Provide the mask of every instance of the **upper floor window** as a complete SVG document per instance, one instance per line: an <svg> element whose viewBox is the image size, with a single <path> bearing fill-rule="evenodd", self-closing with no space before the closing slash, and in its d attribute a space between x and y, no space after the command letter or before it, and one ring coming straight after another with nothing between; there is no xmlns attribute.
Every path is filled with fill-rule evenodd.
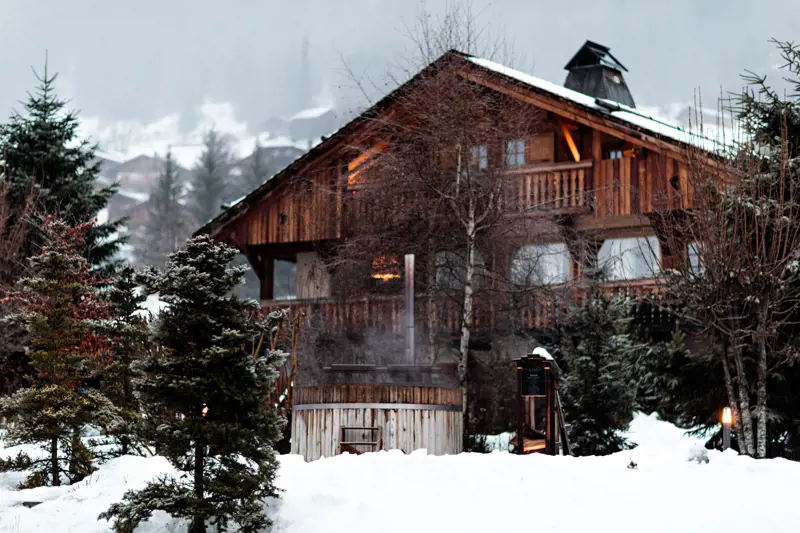
<svg viewBox="0 0 800 533"><path fill-rule="evenodd" d="M608 152L608 154L607 158L610 159L622 159L624 155L623 150L619 149L621 150L612 150Z"/></svg>
<svg viewBox="0 0 800 533"><path fill-rule="evenodd" d="M513 140L505 142L505 149L506 165L511 168L518 168L525 165L525 140Z"/></svg>
<svg viewBox="0 0 800 533"><path fill-rule="evenodd" d="M598 266L602 268L606 278L613 281L642 279L651 277L658 273L659 269L660 249L659 240L655 237L641 237L637 238L606 239L598 252Z"/></svg>
<svg viewBox="0 0 800 533"><path fill-rule="evenodd" d="M519 287L528 287L536 285L545 285L566 283L569 279L571 259L566 243L549 243L545 244L523 246L516 254L511 263L511 279L513 284Z"/></svg>
<svg viewBox="0 0 800 533"><path fill-rule="evenodd" d="M472 169L479 170L484 170L488 168L488 149L486 145L479 145L471 148L471 152L470 165Z"/></svg>

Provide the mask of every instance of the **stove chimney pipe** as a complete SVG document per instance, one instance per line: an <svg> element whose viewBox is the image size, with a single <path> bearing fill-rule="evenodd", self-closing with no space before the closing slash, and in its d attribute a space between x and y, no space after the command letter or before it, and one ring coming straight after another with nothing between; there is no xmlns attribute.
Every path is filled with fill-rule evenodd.
<svg viewBox="0 0 800 533"><path fill-rule="evenodd" d="M406 362L411 365L415 364L415 344L414 311L414 266L415 256L412 254L405 254L405 317L405 348Z"/></svg>

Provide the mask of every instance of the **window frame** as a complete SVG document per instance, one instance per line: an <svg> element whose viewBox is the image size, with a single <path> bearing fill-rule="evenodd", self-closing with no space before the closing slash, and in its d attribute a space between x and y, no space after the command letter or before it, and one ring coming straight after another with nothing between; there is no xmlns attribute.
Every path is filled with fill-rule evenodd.
<svg viewBox="0 0 800 533"><path fill-rule="evenodd" d="M525 155L526 151L526 141L523 137L519 139L514 139L505 141L504 146L505 163L507 168L523 168L526 164L526 159Z"/></svg>

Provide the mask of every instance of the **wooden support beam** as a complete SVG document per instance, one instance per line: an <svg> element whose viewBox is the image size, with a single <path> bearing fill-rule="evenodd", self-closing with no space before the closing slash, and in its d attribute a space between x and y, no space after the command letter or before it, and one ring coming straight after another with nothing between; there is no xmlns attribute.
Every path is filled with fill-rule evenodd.
<svg viewBox="0 0 800 533"><path fill-rule="evenodd" d="M272 300L274 297L274 261L270 258L262 260L262 266L261 275L259 275L260 283L260 300Z"/></svg>

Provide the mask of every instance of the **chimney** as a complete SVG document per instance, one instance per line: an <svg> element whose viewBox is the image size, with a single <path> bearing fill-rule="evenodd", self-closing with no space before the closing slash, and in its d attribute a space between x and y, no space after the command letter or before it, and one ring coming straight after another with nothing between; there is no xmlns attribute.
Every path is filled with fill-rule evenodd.
<svg viewBox="0 0 800 533"><path fill-rule="evenodd" d="M609 100L635 108L635 103L622 74L628 71L610 52L608 47L587 40L581 48L572 58L565 67L568 73L565 83L565 87L590 96Z"/></svg>

